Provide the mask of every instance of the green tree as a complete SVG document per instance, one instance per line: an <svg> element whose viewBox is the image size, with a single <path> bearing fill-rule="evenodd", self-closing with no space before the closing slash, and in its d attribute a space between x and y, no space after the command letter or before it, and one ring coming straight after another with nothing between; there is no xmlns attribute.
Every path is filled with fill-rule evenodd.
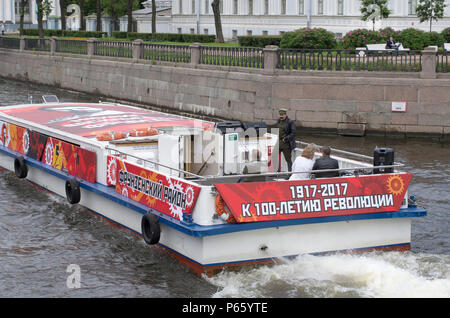
<svg viewBox="0 0 450 318"><path fill-rule="evenodd" d="M133 32L132 14L133 8L133 0L127 0L127 18L128 16L127 25L127 32Z"/></svg>
<svg viewBox="0 0 450 318"><path fill-rule="evenodd" d="M388 18L391 12L388 8L388 0L362 0L361 3L360 11L362 14L361 20L366 21L371 20L373 24L373 30L375 30L375 21L377 20L384 19Z"/></svg>
<svg viewBox="0 0 450 318"><path fill-rule="evenodd" d="M114 22L114 26L113 31L117 31L119 28L119 18L125 15L128 15L128 0L101 0L101 3L104 11L103 12L111 16L111 18ZM133 10L136 10L140 8L140 3L143 1L135 0L133 2Z"/></svg>
<svg viewBox="0 0 450 318"><path fill-rule="evenodd" d="M29 4L29 0L20 0L19 6L20 22L20 36L23 36L24 16L25 12L25 6L26 8Z"/></svg>
<svg viewBox="0 0 450 318"><path fill-rule="evenodd" d="M44 38L43 23L43 18L44 16L48 16L51 11L52 5L50 0L36 0L37 8L38 12L38 33L40 38Z"/></svg>
<svg viewBox="0 0 450 318"><path fill-rule="evenodd" d="M59 0L60 9L61 13L61 30L66 30L66 17L67 5L67 1L65 0Z"/></svg>
<svg viewBox="0 0 450 318"><path fill-rule="evenodd" d="M220 4L221 0L213 0L211 4L213 10L214 16L215 25L216 33L216 42L220 43L224 43L224 41L222 29L221 19Z"/></svg>
<svg viewBox="0 0 450 318"><path fill-rule="evenodd" d="M430 33L432 30L432 20L438 21L436 20L443 18L444 14L444 10L446 6L445 0L419 0L418 4L416 7L416 14L419 18L421 23L425 21L429 21L430 25Z"/></svg>
<svg viewBox="0 0 450 318"><path fill-rule="evenodd" d="M103 7L102 8L101 0L96 0L96 31L102 31L102 24L101 20Z"/></svg>
<svg viewBox="0 0 450 318"><path fill-rule="evenodd" d="M156 33L156 0L152 0L152 34L155 35Z"/></svg>

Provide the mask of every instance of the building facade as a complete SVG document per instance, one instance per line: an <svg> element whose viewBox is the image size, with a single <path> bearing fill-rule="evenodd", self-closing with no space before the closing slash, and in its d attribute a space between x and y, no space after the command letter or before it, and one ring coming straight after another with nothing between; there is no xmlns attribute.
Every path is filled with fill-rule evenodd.
<svg viewBox="0 0 450 318"><path fill-rule="evenodd" d="M372 21L362 21L360 12L361 0L221 0L221 19L223 32L226 39L234 39L242 35L277 35L303 27L321 27L333 32L338 36L343 35L349 31L359 28L373 29ZM211 6L212 0L172 0L172 32L191 33L215 33L214 17ZM412 27L426 31L430 30L428 22L420 23L415 13L416 0L390 0L388 4L391 13L388 19L376 21L375 29L390 27L396 30ZM437 22L433 22L433 31L439 31L450 26L450 0L446 0L445 16Z"/></svg>
<svg viewBox="0 0 450 318"><path fill-rule="evenodd" d="M16 29L20 22L20 0L0 0L0 23L4 24L7 31L10 30L16 30ZM37 24L36 1L29 1L29 5L24 8L24 25L32 25Z"/></svg>
<svg viewBox="0 0 450 318"><path fill-rule="evenodd" d="M360 28L373 29L372 21L362 21L360 10L361 0L221 0L220 6L222 27L225 39L233 40L242 35L279 35L303 27L321 27L335 33L338 37L352 30ZM214 18L211 4L212 0L156 0L158 13L157 22L157 32L182 33L215 34ZM411 27L427 31L429 30L429 22L421 23L415 14L415 10L418 0L391 0L387 3L391 12L389 18L376 21L375 29L390 27L396 30L400 30ZM20 20L19 9L20 0L0 0L0 23L4 23L7 31L17 29ZM145 8L135 12L136 28L138 32L151 32L151 0L143 3ZM54 29L61 28L60 21L61 11L59 5L59 0L52 0L53 4L51 12L48 17L44 17L46 27ZM25 21L26 27L36 27L37 23L36 0L30 0L29 5L25 10ZM450 0L445 0L446 4L444 18L437 21L433 21L432 30L440 32L444 28L450 27ZM110 33L111 25L106 16L103 25L103 31ZM86 24L88 30L94 29L93 17L89 17ZM120 29L126 31L126 19L122 18Z"/></svg>

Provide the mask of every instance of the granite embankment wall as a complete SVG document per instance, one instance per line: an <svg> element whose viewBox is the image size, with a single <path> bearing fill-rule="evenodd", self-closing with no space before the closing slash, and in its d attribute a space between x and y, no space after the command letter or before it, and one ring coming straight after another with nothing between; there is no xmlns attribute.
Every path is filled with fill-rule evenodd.
<svg viewBox="0 0 450 318"><path fill-rule="evenodd" d="M353 133L415 135L430 135L447 138L450 134L450 74L435 74L430 77L421 73L383 72L299 71L253 69L172 63L156 64L141 60L106 58L0 49L0 76L46 84L83 92L102 95L117 99L152 105L171 111L232 120L253 121L264 121L272 125L278 117L277 108L282 107L288 108L288 115L295 120L299 129ZM391 101L407 101L407 112L391 112Z"/></svg>

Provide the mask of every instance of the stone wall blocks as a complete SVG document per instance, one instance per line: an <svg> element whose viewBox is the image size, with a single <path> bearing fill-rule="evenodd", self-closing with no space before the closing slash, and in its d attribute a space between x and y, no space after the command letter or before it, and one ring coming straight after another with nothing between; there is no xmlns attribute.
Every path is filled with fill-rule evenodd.
<svg viewBox="0 0 450 318"><path fill-rule="evenodd" d="M327 122L333 122L335 123L342 122L342 113L340 112L333 112L327 111L329 112L311 111L297 111L295 115L296 115L296 120L301 121L306 121Z"/></svg>
<svg viewBox="0 0 450 318"><path fill-rule="evenodd" d="M437 86L435 87L421 87L419 90L419 102L426 103L450 103L450 86Z"/></svg>
<svg viewBox="0 0 450 318"><path fill-rule="evenodd" d="M330 111L353 112L357 112L357 102L353 100L330 100L332 101L328 101L327 110Z"/></svg>
<svg viewBox="0 0 450 318"><path fill-rule="evenodd" d="M418 117L418 125L421 126L450 126L450 113L446 115L432 114L419 114Z"/></svg>
<svg viewBox="0 0 450 318"><path fill-rule="evenodd" d="M325 111L329 110L329 105L330 101L323 100L305 99L292 99L290 100L289 101L289 108L293 110L300 111L304 110L315 111Z"/></svg>
<svg viewBox="0 0 450 318"><path fill-rule="evenodd" d="M418 100L418 93L419 91L417 87L411 86L397 86L391 85L393 86L385 86L385 100L390 102L391 101L398 101L417 102Z"/></svg>
<svg viewBox="0 0 450 318"><path fill-rule="evenodd" d="M433 126L421 125L417 126L411 125L406 125L405 127L405 131L408 136L424 136L428 134L433 135L441 136L443 134L444 128L440 126Z"/></svg>
<svg viewBox="0 0 450 318"><path fill-rule="evenodd" d="M266 74L262 70L199 65L194 68L180 63L159 63L155 65L142 61L134 63L125 59L101 58L95 56L90 58L59 54L52 56L46 53L17 52L1 49L0 72L9 76L122 99L135 100L168 108L184 113L189 112L249 121L255 120L273 123L278 119L278 108L287 108L289 117L296 120L299 127L337 129L338 124L357 124L366 123L366 131L376 131L381 134L392 133L405 134L414 133L448 133L450 129L450 77L439 74L438 79L421 79L418 74L375 72L313 72L277 70ZM406 113L391 113L391 101L407 101Z"/></svg>
<svg viewBox="0 0 450 318"><path fill-rule="evenodd" d="M419 115L400 112L393 112L391 115L391 124L398 125L417 125L419 120Z"/></svg>

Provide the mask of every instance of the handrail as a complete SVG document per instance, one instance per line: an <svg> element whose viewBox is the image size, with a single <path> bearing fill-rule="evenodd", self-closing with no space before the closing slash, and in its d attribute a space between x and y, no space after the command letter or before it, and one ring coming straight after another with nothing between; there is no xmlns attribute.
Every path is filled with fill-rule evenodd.
<svg viewBox="0 0 450 318"><path fill-rule="evenodd" d="M241 177L246 178L259 177L263 176L264 177L271 176L288 175L306 173L304 172L291 172L288 171L284 172L269 173L253 174L239 174L220 176L208 176L205 180L222 179L226 179L239 178ZM362 167L343 168L335 169L327 169L317 170L311 171L311 173L330 172L338 171L359 170L357 171L364 170L372 170L379 169L392 168L399 167L399 165L386 165L382 166Z"/></svg>
<svg viewBox="0 0 450 318"><path fill-rule="evenodd" d="M105 149L107 150L114 151L122 155L124 155L129 156L142 161L157 165L157 166L161 166L168 169L176 171L181 173L188 174L195 177L203 179L207 179L203 176L202 176L192 173L188 171L182 170L165 165L151 160L142 158L143 157L138 157L132 154L118 150L117 149L106 146Z"/></svg>
<svg viewBox="0 0 450 318"><path fill-rule="evenodd" d="M304 172L292 172L287 171L283 172L275 172L252 174L237 174L217 176L201 176L197 174L187 171L175 168L147 159L142 158L126 152L113 148L106 146L105 149L111 151L124 155L129 156L136 159L169 169L172 174L172 170L192 176L198 178L203 180L201 181L212 181L220 179L246 178L267 177L271 177L291 175L295 174L304 173ZM404 166L404 164L394 162L394 165L386 165L359 167L340 168L336 169L330 169L314 170L313 174L314 173L330 172L351 171L355 171L372 170L379 169L396 168ZM372 159L371 157L350 152L348 152L336 149L333 149L334 151L358 156L368 159ZM297 141L297 143L304 144L308 144L303 142Z"/></svg>
<svg viewBox="0 0 450 318"><path fill-rule="evenodd" d="M350 155L366 159L373 160L373 157L372 157L365 155L355 153L342 150L333 148L330 147L331 151L343 154ZM304 142L300 141L296 141L297 144L304 145L308 145L309 143ZM394 165L400 167L400 166L404 166L404 164L400 163L394 162ZM321 146L319 145L315 145L320 148ZM379 167L381 166L376 166Z"/></svg>

